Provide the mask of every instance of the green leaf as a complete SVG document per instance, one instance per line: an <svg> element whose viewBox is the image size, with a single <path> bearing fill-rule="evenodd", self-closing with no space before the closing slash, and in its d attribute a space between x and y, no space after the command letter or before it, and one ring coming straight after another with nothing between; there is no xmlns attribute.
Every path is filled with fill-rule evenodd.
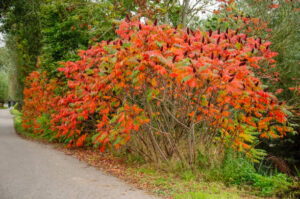
<svg viewBox="0 0 300 199"><path fill-rule="evenodd" d="M94 73L93 69L86 69L87 76L88 75L90 75Z"/></svg>
<svg viewBox="0 0 300 199"><path fill-rule="evenodd" d="M95 139L101 134L99 133L96 134L92 136L92 141L93 141L97 140Z"/></svg>
<svg viewBox="0 0 300 199"><path fill-rule="evenodd" d="M83 116L79 116L78 119L79 121L83 121L84 119L84 117Z"/></svg>
<svg viewBox="0 0 300 199"><path fill-rule="evenodd" d="M152 98L153 94L153 90L151 89L150 88L147 92L147 101L149 102Z"/></svg>
<svg viewBox="0 0 300 199"><path fill-rule="evenodd" d="M118 118L118 115L114 116L109 122L111 124L115 123Z"/></svg>
<svg viewBox="0 0 300 199"><path fill-rule="evenodd" d="M134 70L130 76L132 78L138 77L137 76L140 71L138 70Z"/></svg>
<svg viewBox="0 0 300 199"><path fill-rule="evenodd" d="M132 43L123 43L122 47L131 47L132 45Z"/></svg>
<svg viewBox="0 0 300 199"><path fill-rule="evenodd" d="M159 41L155 41L156 44L160 47L164 46L163 45L163 43Z"/></svg>
<svg viewBox="0 0 300 199"><path fill-rule="evenodd" d="M116 139L113 143L113 145L119 144L121 140L121 137L119 136L118 135Z"/></svg>
<svg viewBox="0 0 300 199"><path fill-rule="evenodd" d="M238 42L235 44L235 46L239 51L242 47L242 44Z"/></svg>
<svg viewBox="0 0 300 199"><path fill-rule="evenodd" d="M182 80L182 82L185 82L191 79L192 77L192 75L187 75L189 76L185 76Z"/></svg>

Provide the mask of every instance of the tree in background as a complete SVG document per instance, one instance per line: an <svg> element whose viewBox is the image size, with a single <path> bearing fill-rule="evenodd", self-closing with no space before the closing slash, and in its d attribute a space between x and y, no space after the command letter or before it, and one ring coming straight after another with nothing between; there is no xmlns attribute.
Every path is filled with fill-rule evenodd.
<svg viewBox="0 0 300 199"><path fill-rule="evenodd" d="M4 71L0 71L0 103L3 105L7 99L8 97L8 79L6 73Z"/></svg>
<svg viewBox="0 0 300 199"><path fill-rule="evenodd" d="M152 20L157 20L160 22L167 24L171 24L174 26L180 26L184 27L193 26L198 23L199 19L203 16L207 16L207 13L212 12L213 7L214 7L219 3L215 0L157 0L153 1L149 0L144 0L140 1L138 0L134 0L136 6L137 6L136 10L140 15Z"/></svg>
<svg viewBox="0 0 300 199"><path fill-rule="evenodd" d="M50 75L55 75L55 69L59 66L58 61L69 60L73 60L77 58L77 49L86 49L93 43L114 38L115 32L114 28L116 20L124 18L131 11L135 11L137 4L132 0L124 0L120 1L110 0L97 1L81 0L47 0L43 1L37 0L6 0L0 2L0 22L2 23L0 31L6 34L6 46L13 53L10 53L18 76L18 83L22 90L24 83L24 79L31 71L35 70L39 60L40 69L48 71Z"/></svg>
<svg viewBox="0 0 300 199"><path fill-rule="evenodd" d="M115 36L115 24L117 20L125 17L127 12L124 7L130 10L134 9L132 1L102 1L70 0L58 1L46 0L41 5L40 16L42 40L42 48L40 56L40 67L48 71L49 74L55 73L56 69L59 65L58 61L75 60L78 58L77 53L77 49L87 49L90 45L103 40L113 39Z"/></svg>
<svg viewBox="0 0 300 199"><path fill-rule="evenodd" d="M15 71L18 78L18 88L19 86L21 91L23 87L23 80L30 72L34 70L40 50L41 46L41 42L40 26L39 17L38 13L40 9L40 0L6 0L0 3L0 21L2 25L0 30L7 35L6 40L6 45L12 55L10 60L13 60L13 66ZM22 98L22 92L19 92L20 98Z"/></svg>
<svg viewBox="0 0 300 199"><path fill-rule="evenodd" d="M1 101L12 100L17 100L18 98L17 82L16 73L12 64L11 56L10 51L6 48L1 46L0 51L0 77L1 97Z"/></svg>

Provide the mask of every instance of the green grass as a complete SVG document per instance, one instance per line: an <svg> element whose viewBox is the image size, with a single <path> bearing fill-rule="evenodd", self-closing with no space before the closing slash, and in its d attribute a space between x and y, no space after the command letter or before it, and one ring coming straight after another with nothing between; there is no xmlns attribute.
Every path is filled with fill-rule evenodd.
<svg viewBox="0 0 300 199"><path fill-rule="evenodd" d="M189 192L181 194L176 194L174 198L177 199L211 199L230 199L228 198L237 199L242 197L233 193L224 192L215 194L213 193L208 193L203 191L199 191L197 192Z"/></svg>
<svg viewBox="0 0 300 199"><path fill-rule="evenodd" d="M42 139L41 138L41 137L35 134L24 130L24 128L22 126L22 113L18 110L16 108L12 108L11 110L10 108L10 112L14 117L14 126L17 133L22 136L38 140Z"/></svg>
<svg viewBox="0 0 300 199"><path fill-rule="evenodd" d="M192 172L188 170L180 172L167 172L156 168L155 165L144 164L139 167L135 167L134 168L132 164L128 169L129 175L134 175L141 180L140 184L145 187L146 187L156 194L163 197L167 197L171 196L175 199L199 199L206 198L204 199L217 198L230 198L228 199L242 198L242 196L246 196L249 198L259 198L250 194L252 193L250 191L238 189L238 187L234 185L232 186L227 186L222 182L209 182L202 179L201 175L197 175Z"/></svg>
<svg viewBox="0 0 300 199"><path fill-rule="evenodd" d="M16 132L21 134L25 134L25 132L23 128L22 127L22 113L16 109L10 109L10 113L14 116L14 124Z"/></svg>
<svg viewBox="0 0 300 199"><path fill-rule="evenodd" d="M145 183L151 184L152 188L158 195L165 196L171 195L175 198L181 199L200 198L241 198L245 197L250 198L273 197L286 198L297 198L299 195L299 191L298 184L286 175L281 173L276 173L272 175L263 175L258 173L252 163L242 156L237 156L229 153L221 165L209 168L202 167L202 168L195 171L182 168L172 168L172 167L160 169L156 167L158 165L142 164L142 166L138 168L133 167L134 164L131 165L132 173L136 173L137 176L142 175Z"/></svg>

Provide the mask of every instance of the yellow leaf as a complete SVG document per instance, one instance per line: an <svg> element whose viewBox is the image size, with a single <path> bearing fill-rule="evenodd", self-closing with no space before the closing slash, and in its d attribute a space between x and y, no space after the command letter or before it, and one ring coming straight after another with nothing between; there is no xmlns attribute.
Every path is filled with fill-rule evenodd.
<svg viewBox="0 0 300 199"><path fill-rule="evenodd" d="M157 86L157 82L155 78L154 77L151 81L152 86L155 87Z"/></svg>

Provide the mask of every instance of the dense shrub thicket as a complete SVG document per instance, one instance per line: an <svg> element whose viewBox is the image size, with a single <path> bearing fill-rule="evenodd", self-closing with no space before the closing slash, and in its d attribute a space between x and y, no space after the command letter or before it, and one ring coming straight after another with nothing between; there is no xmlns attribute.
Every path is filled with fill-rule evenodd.
<svg viewBox="0 0 300 199"><path fill-rule="evenodd" d="M299 2L282 0L274 1L247 0L235 1L229 0L207 1L197 1L198 6L192 1L154 1L147 0L143 1L127 0L118 1L112 0L94 1L78 0L42 1L34 0L30 1L22 0L2 0L0 4L0 18L1 24L0 31L5 33L5 40L8 56L1 57L10 68L7 72L11 73L9 80L9 99L23 100L22 90L25 77L35 69L36 62L39 62L40 71L47 71L47 79L55 78L60 73L57 69L59 65L58 61L73 61L81 58L77 55L77 49L87 49L96 42L115 38L115 24L129 13L135 13L148 19L157 19L159 23L166 23L174 26L200 28L207 30L211 29L217 33L220 28L224 33L226 28L233 29L252 37L260 38L264 41L269 41L273 43L267 47L279 54L274 58L277 62L275 67L269 67L273 64L266 64L260 63L261 69L251 69L255 77L259 78L263 84L268 86L268 91L274 93L283 104L288 104L288 110L293 113L288 116L289 125L299 132L299 72L298 68L299 62L299 12ZM287 163L292 171L295 165L299 169L299 159L298 146L299 134L290 134L283 139L270 139L260 138L258 148L264 148L269 156L276 156L275 159L280 159L282 164ZM43 114L35 122L42 126L47 125L47 135L56 135L51 130L47 119L51 118L51 114ZM55 91L55 95L60 95L69 89L62 79L62 83ZM209 4L214 4L213 8L217 10L211 15L204 12ZM84 144L91 143L92 138L88 136ZM69 138L60 137L61 141L70 142ZM198 17L205 14L208 18L204 19ZM296 175L297 169L291 172ZM132 135L130 141L135 141ZM271 159L266 158L265 163Z"/></svg>
<svg viewBox="0 0 300 199"><path fill-rule="evenodd" d="M58 82L54 79L49 80L46 72L42 72L34 71L26 79L27 83L24 92L25 97L24 102L25 106L24 106L23 110L28 110L23 112L23 127L28 130L35 133L43 133L44 129L40 127L38 122L40 117L44 114L50 113L55 105L55 100L54 96L55 96L54 90L58 87Z"/></svg>
<svg viewBox="0 0 300 199"><path fill-rule="evenodd" d="M58 141L68 143L68 147L75 146L92 145L100 148L102 152L107 147L115 147L130 146L130 149L142 155L147 159L159 162L168 162L174 158L180 159L183 164L192 166L195 162L199 153L203 153L213 145L218 153L229 147L241 151L255 161L261 154L254 147L258 136L265 138L275 138L282 137L292 130L288 126L285 105L278 101L272 93L265 91L265 87L255 73L261 66L275 67L276 62L273 58L276 54L269 49L270 42L264 42L259 38L249 37L245 34L240 34L235 30L201 32L200 30L177 29L167 25L158 25L149 21L145 23L127 18L120 26L117 32L119 37L112 41L104 41L88 49L79 52L80 60L73 62L66 62L57 70L63 73L60 79L48 79L44 72L33 72L28 78L24 92L25 102L23 109L23 126L38 133L43 134L43 130L39 125L40 117L47 115L51 118L51 132Z"/></svg>

